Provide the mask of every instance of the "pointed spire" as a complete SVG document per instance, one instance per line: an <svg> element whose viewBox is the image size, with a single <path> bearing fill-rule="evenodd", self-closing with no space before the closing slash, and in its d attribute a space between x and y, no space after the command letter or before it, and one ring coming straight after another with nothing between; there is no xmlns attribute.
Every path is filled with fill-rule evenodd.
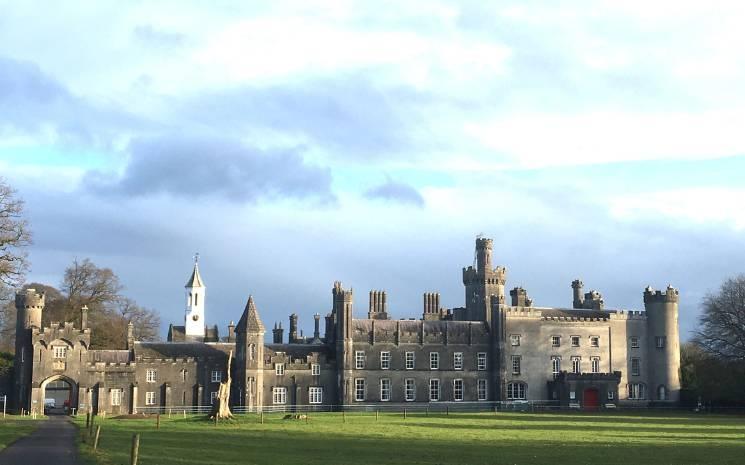
<svg viewBox="0 0 745 465"><path fill-rule="evenodd" d="M195 253L195 259L194 266L192 274L185 286L187 288L204 287L204 285L199 272L198 263L199 257L199 253Z"/></svg>
<svg viewBox="0 0 745 465"><path fill-rule="evenodd" d="M265 333L265 328L262 322L252 296L250 295L247 303L236 330L239 331L253 333Z"/></svg>

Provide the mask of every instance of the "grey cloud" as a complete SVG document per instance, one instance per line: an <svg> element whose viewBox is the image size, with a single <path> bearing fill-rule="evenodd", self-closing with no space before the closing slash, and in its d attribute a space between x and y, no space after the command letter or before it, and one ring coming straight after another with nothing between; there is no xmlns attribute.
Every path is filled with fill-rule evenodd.
<svg viewBox="0 0 745 465"><path fill-rule="evenodd" d="M66 143L108 147L113 138L121 134L123 129L142 127L144 123L140 119L114 108L96 105L72 93L63 85L33 62L16 60L0 56L0 131L19 132L32 135L48 133L51 128L62 142Z"/></svg>
<svg viewBox="0 0 745 465"><path fill-rule="evenodd" d="M195 95L190 98L174 100L171 105L178 110L175 117L190 123L224 132L243 133L248 128L263 128L301 137L316 145L342 156L366 159L384 158L400 152L412 144L411 129L421 125L417 111L409 111L435 98L406 87L378 87L359 73L335 78L306 80L301 83L263 87L245 86Z"/></svg>
<svg viewBox="0 0 745 465"><path fill-rule="evenodd" d="M331 190L331 175L329 169L305 162L298 149L264 151L227 139L173 135L136 139L129 145L130 160L122 176L116 177L96 172L90 174L92 190L104 194L121 194L129 196L144 196L152 194L165 193L178 197L195 198L214 196L225 198L236 202L250 202L268 198L310 198L325 203L334 202L335 198Z"/></svg>
<svg viewBox="0 0 745 465"><path fill-rule="evenodd" d="M149 24L143 24L135 27L132 32L135 39L146 46L153 46L167 48L173 48L183 46L187 37L182 34L168 31L157 28Z"/></svg>
<svg viewBox="0 0 745 465"><path fill-rule="evenodd" d="M425 203L424 199L418 191L410 185L388 179L385 183L368 189L364 194L365 198L376 199L412 205L419 207L424 207Z"/></svg>

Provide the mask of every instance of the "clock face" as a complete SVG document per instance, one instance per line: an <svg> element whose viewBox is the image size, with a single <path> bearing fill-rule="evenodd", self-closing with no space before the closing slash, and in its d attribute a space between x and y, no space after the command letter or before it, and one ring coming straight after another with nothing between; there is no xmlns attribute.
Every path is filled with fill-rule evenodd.
<svg viewBox="0 0 745 465"><path fill-rule="evenodd" d="M199 319L199 315L196 315L196 314L192 316L193 321L198 321Z"/></svg>

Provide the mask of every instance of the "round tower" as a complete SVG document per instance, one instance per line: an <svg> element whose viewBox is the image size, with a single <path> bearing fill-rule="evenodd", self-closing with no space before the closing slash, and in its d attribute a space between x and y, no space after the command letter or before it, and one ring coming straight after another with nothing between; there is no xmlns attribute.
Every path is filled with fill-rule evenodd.
<svg viewBox="0 0 745 465"><path fill-rule="evenodd" d="M15 303L17 311L17 329L27 330L33 327L41 328L42 314L43 308L45 304L45 294L42 292L38 292L34 289L27 289L16 294Z"/></svg>
<svg viewBox="0 0 745 465"><path fill-rule="evenodd" d="M647 319L647 338L648 356L647 369L649 386L647 398L653 401L659 401L678 402L680 397L680 351L678 317L679 291L669 285L665 291L655 291L651 287L647 287L644 292L644 300Z"/></svg>
<svg viewBox="0 0 745 465"><path fill-rule="evenodd" d="M15 397L15 404L17 408L29 409L31 404L29 388L31 384L33 363L32 356L32 332L34 328L41 329L42 314L45 303L45 294L34 289L27 289L16 293L15 304L17 312L14 371Z"/></svg>

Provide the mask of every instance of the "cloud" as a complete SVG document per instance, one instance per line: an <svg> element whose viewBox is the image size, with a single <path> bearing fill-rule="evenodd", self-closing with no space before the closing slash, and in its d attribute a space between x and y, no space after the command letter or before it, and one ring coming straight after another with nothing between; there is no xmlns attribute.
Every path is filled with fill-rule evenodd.
<svg viewBox="0 0 745 465"><path fill-rule="evenodd" d="M129 145L130 159L121 176L95 172L90 173L92 190L101 194L116 194L128 196L146 196L163 193L182 198L192 199L212 196L236 202L254 202L262 199L277 198L314 199L323 203L336 200L331 190L331 174L329 169L305 162L298 149L260 150L229 139L176 135L136 139Z"/></svg>
<svg viewBox="0 0 745 465"><path fill-rule="evenodd" d="M183 34L162 30L149 24L135 26L132 32L135 39L146 46L153 46L167 48L173 48L183 46L187 37Z"/></svg>
<svg viewBox="0 0 745 465"><path fill-rule="evenodd" d="M390 202L412 205L420 208L425 206L425 201L422 195L413 187L407 184L388 179L385 183L371 188L364 193L364 197L371 199L378 199Z"/></svg>

